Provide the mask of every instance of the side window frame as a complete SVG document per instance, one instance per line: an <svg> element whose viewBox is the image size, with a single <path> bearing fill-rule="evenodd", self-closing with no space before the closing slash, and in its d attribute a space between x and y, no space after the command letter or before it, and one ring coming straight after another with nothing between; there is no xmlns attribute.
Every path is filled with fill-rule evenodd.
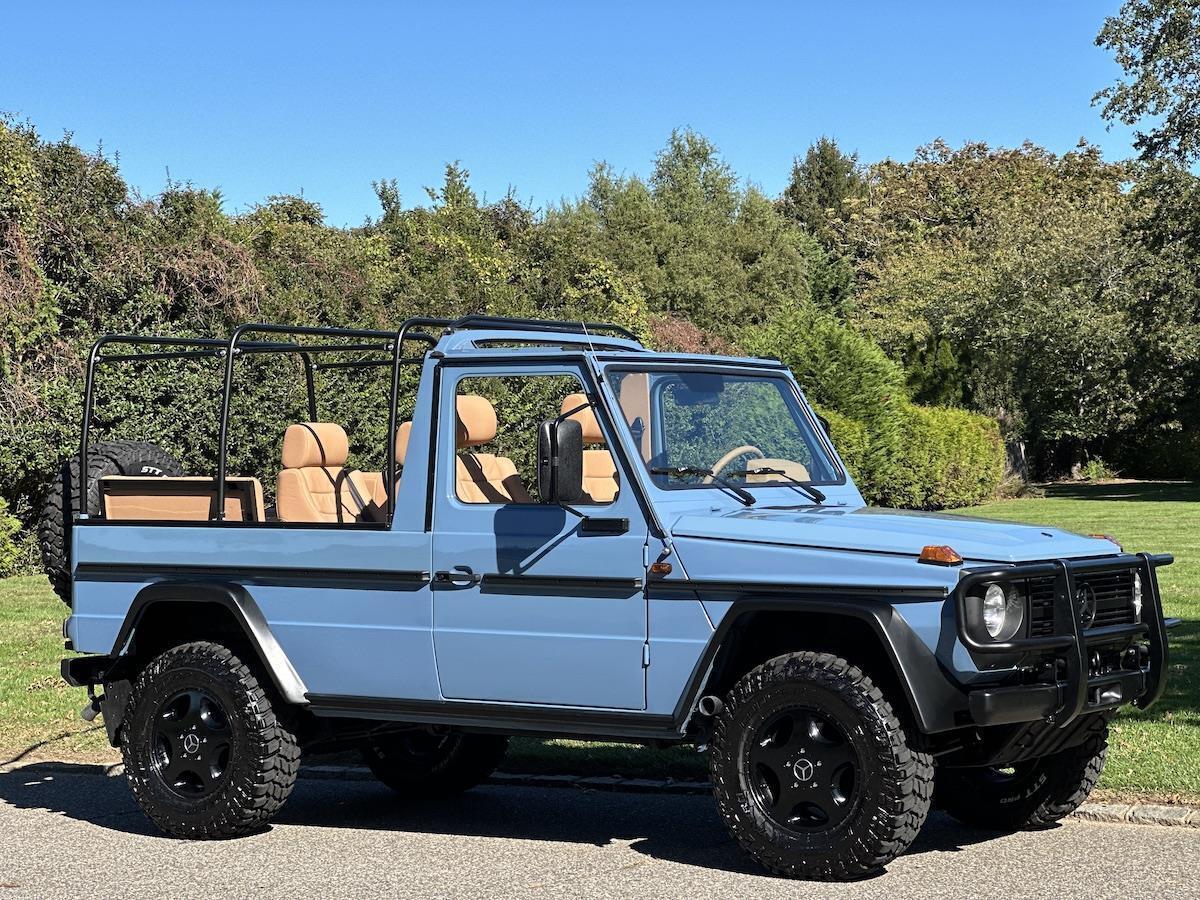
<svg viewBox="0 0 1200 900"><path fill-rule="evenodd" d="M442 362L437 423L439 480L445 479L440 494L455 507L465 510L496 510L506 507L539 508L548 506L536 498L531 502L475 502L459 497L457 487L457 399L462 391L462 383L474 379L497 379L570 377L576 382L572 392L582 393L589 397L601 431L605 438L605 447L613 456L616 470L621 480L621 490L612 501L576 504L585 509L610 509L622 502L628 492L626 483L629 477L618 459L621 451L613 426L607 420L601 405L596 402L595 391L582 362L545 363L532 361L523 364L477 361ZM528 423L531 440L536 443L539 421ZM536 485L525 485L531 496L536 495Z"/></svg>

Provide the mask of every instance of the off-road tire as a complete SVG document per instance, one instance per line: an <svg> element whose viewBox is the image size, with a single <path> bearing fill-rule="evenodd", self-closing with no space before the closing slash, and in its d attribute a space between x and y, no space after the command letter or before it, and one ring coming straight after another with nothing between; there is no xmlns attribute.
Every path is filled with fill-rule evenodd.
<svg viewBox="0 0 1200 900"><path fill-rule="evenodd" d="M501 763L507 750L509 738L503 735L451 733L439 735L427 732L414 732L389 735L378 738L361 749L364 761L379 780L406 799L425 800L457 795L485 781Z"/></svg>
<svg viewBox="0 0 1200 900"><path fill-rule="evenodd" d="M934 774L931 756L911 748L899 719L882 693L860 669L843 659L827 653L797 652L773 658L749 672L729 691L715 720L710 747L711 778L718 809L736 840L758 863L777 875L816 880L852 880L876 873L907 849L922 828L931 804ZM841 737L857 760L858 773L852 805L835 827L803 829L785 826L766 808L755 785L758 770L749 763L762 724L797 708L813 711L841 728Z"/></svg>
<svg viewBox="0 0 1200 900"><path fill-rule="evenodd" d="M163 831L178 838L205 839L232 838L262 829L280 809L293 789L301 759L296 735L286 722L282 704L274 700L251 669L224 646L209 642L194 642L171 648L147 664L135 681L120 734L126 776L136 801L150 820ZM164 767L155 737L163 706L181 692L201 691L220 702L227 725L229 752L223 776L215 780L212 792L198 799L180 796L160 773Z"/></svg>
<svg viewBox="0 0 1200 900"><path fill-rule="evenodd" d="M96 514L100 506L99 478L109 475L177 476L183 474L180 464L168 453L156 445L148 442L116 441L95 443L89 447L86 476L80 479L78 453L63 461L55 480L48 487L38 525L38 534L44 569L54 590L65 603L70 604L70 546L68 535L73 515L85 511Z"/></svg>
<svg viewBox="0 0 1200 900"><path fill-rule="evenodd" d="M938 806L963 824L981 829L1005 831L1032 830L1048 827L1074 812L1087 798L1097 783L1104 768L1108 739L1107 722L1102 722L1083 744L1013 766L1010 774L991 768L938 768L935 796Z"/></svg>

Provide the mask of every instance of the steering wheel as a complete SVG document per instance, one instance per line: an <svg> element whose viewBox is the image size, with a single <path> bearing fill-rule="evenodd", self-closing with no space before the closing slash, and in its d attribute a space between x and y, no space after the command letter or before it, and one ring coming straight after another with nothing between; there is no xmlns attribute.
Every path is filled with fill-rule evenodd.
<svg viewBox="0 0 1200 900"><path fill-rule="evenodd" d="M759 459L765 458L765 453L756 446L746 444L735 448L723 455L711 469L712 474L703 478L702 484L711 484L723 469L740 456L747 454L753 454Z"/></svg>

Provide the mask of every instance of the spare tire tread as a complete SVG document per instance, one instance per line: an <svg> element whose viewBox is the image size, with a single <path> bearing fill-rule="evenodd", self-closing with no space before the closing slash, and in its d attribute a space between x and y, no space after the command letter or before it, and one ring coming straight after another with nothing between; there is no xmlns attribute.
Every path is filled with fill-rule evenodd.
<svg viewBox="0 0 1200 900"><path fill-rule="evenodd" d="M62 462L57 477L48 488L38 523L38 535L44 568L54 592L69 606L71 595L69 545L68 534L73 515L86 504L87 510L97 511L100 503L99 478L113 474L178 476L182 474L182 467L172 455L153 443L141 441L96 442L89 447L86 477L80 482L78 454L73 454ZM146 466L156 471L150 472L142 471Z"/></svg>

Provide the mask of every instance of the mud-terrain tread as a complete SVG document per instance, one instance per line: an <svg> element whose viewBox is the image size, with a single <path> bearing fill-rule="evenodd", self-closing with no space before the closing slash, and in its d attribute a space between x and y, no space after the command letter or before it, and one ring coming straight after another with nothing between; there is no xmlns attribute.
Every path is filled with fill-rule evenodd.
<svg viewBox="0 0 1200 900"><path fill-rule="evenodd" d="M182 475L182 468L174 457L153 443L138 441L96 442L89 447L85 484L86 496L81 489L78 454L73 454L62 462L58 474L47 490L37 528L44 569L54 591L65 603L70 604L70 566L68 534L71 518L75 510L82 507L85 495L87 508L96 509L99 505L99 478L114 474L137 474L127 471L136 463L152 463L167 476Z"/></svg>
<svg viewBox="0 0 1200 900"><path fill-rule="evenodd" d="M833 654L804 651L773 658L749 672L727 693L722 711L716 718L710 749L711 778L718 808L738 843L761 865L777 875L814 880L854 880L878 872L908 848L922 829L931 805L934 783L933 757L910 747L900 721L881 691L861 669ZM877 814L839 854L823 857L811 852L789 858L766 836L754 820L761 817L752 800L739 804L740 782L730 783L729 773L737 771L735 734L731 734L739 708L759 691L769 686L806 681L830 689L858 711L874 740L877 762L887 774L885 794L874 799Z"/></svg>
<svg viewBox="0 0 1200 900"><path fill-rule="evenodd" d="M297 737L252 669L224 646L210 642L194 642L171 648L150 662L137 677L126 710L121 742L126 774L135 799L150 820L168 834L189 839L221 839L239 836L262 829L284 804L293 789L299 769L301 755ZM226 687L243 701L243 707L229 712L240 717L246 733L246 745L238 749L253 761L248 771L230 773L230 780L214 797L213 807L207 814L207 822L189 821L156 794L151 779L158 779L149 768L145 748L132 746L131 734L137 726L136 715L154 713L138 707L160 677L179 669L196 669L224 682ZM154 705L162 699L150 697Z"/></svg>
<svg viewBox="0 0 1200 900"><path fill-rule="evenodd" d="M1041 761L1043 768L1048 769L1046 784L1023 802L1018 800L1000 805L994 794L981 788L974 774L985 770L955 769L939 771L936 789L938 805L954 818L969 826L989 830L1035 830L1051 826L1075 812L1087 799L1100 779L1106 760L1109 728L1105 722L1081 744L1061 751Z"/></svg>

